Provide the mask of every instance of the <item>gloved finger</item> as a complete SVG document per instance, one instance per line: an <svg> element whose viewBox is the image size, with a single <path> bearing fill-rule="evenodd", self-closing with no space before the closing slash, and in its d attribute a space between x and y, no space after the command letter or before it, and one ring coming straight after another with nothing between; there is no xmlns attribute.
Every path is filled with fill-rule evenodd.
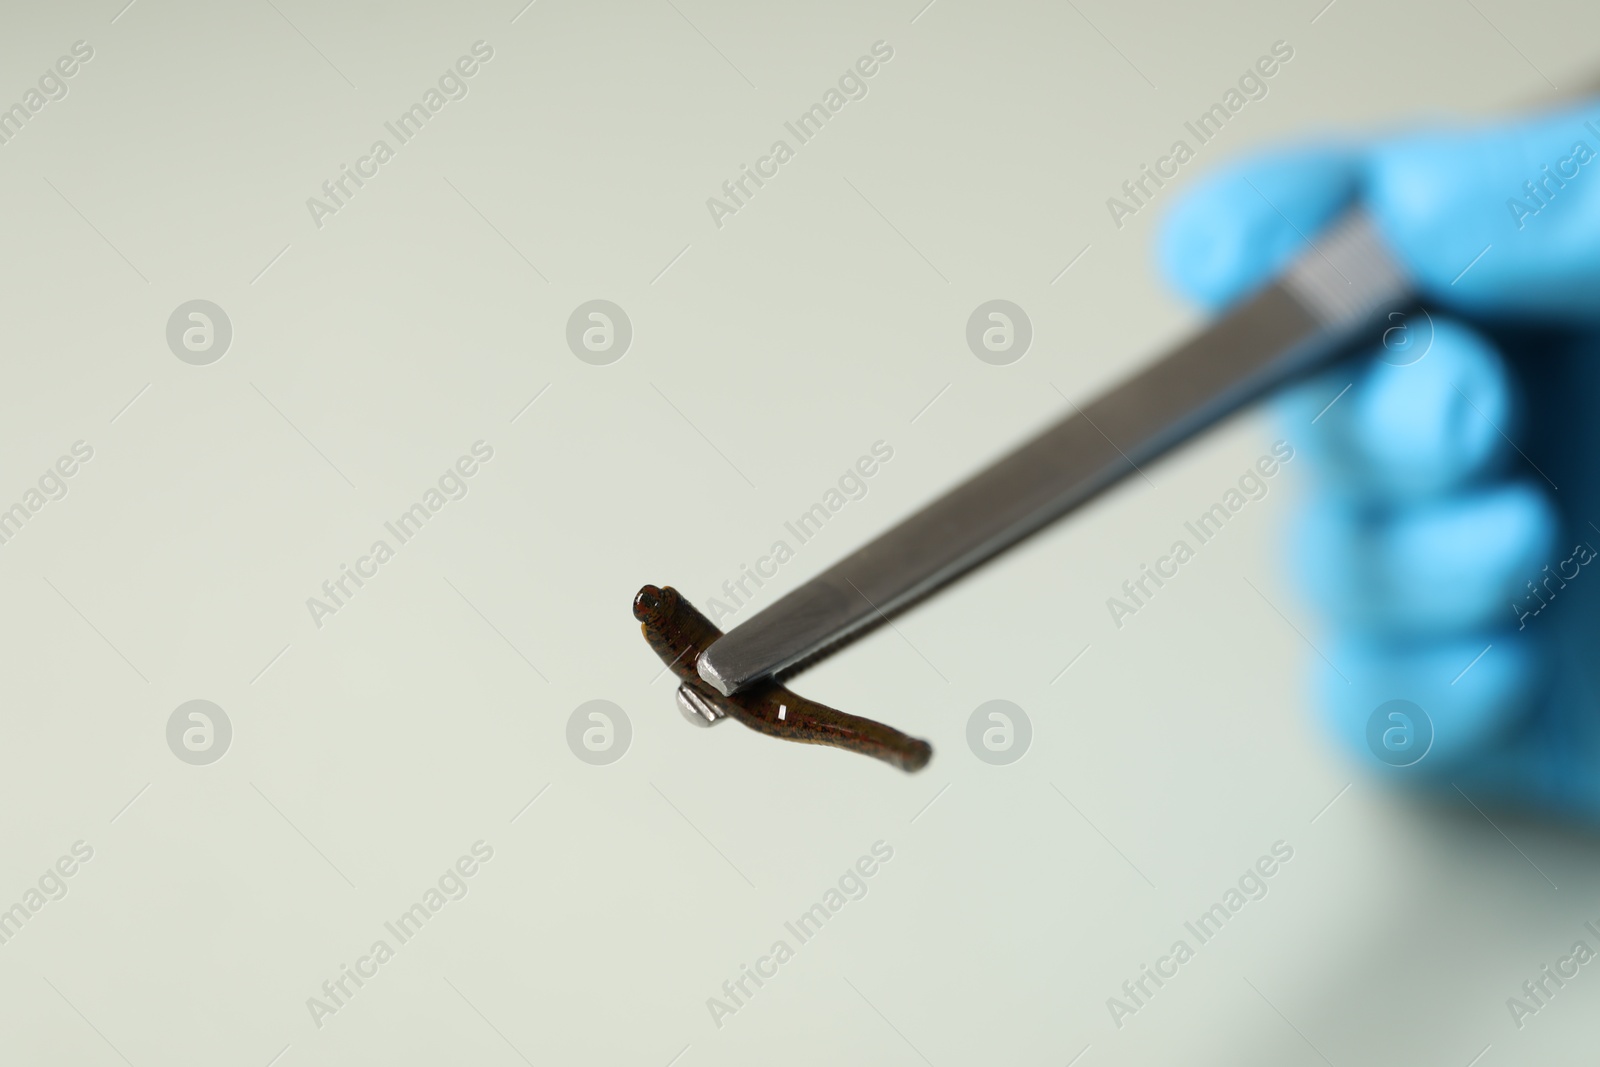
<svg viewBox="0 0 1600 1067"><path fill-rule="evenodd" d="M1330 485L1348 496L1375 501L1407 499L1446 492L1491 473L1517 455L1511 444L1519 431L1520 397L1504 360L1490 339L1456 320L1436 315L1398 327L1415 332L1403 366L1386 361L1386 351L1341 365L1290 391L1278 403L1285 437L1303 447Z"/></svg>
<svg viewBox="0 0 1600 1067"><path fill-rule="evenodd" d="M1364 197L1384 237L1431 300L1472 314L1539 316L1588 322L1600 318L1600 172L1600 105L1592 101L1535 118L1473 130L1409 134L1385 140L1370 149Z"/></svg>
<svg viewBox="0 0 1600 1067"><path fill-rule="evenodd" d="M1555 561L1560 518L1545 489L1530 483L1515 483L1394 508L1366 508L1337 493L1323 494L1301 518L1302 529L1295 541L1296 566L1312 600L1336 628L1353 630L1374 638L1434 640L1487 627L1521 625L1526 612L1540 603L1529 599L1528 582L1543 579L1543 568Z"/></svg>
<svg viewBox="0 0 1600 1067"><path fill-rule="evenodd" d="M1357 149L1339 146L1309 146L1246 159L1207 176L1177 201L1163 221L1158 238L1157 257L1167 279L1176 289L1204 306L1216 309L1252 290L1310 247L1306 240L1349 205L1358 194L1364 161Z"/></svg>
<svg viewBox="0 0 1600 1067"><path fill-rule="evenodd" d="M1527 721L1546 695L1549 660L1548 643L1530 640L1527 632L1493 630L1415 646L1357 640L1328 642L1328 660L1315 675L1316 703L1328 732L1362 763L1374 769L1425 782L1441 782L1495 750Z"/></svg>
<svg viewBox="0 0 1600 1067"><path fill-rule="evenodd" d="M1600 108L1592 102L1534 118L1469 130L1406 133L1369 146L1306 147L1247 160L1205 178L1171 207L1158 241L1158 259L1171 285L1205 306L1217 308L1256 287L1306 248L1323 226L1358 198L1366 204L1388 243L1430 302L1474 314L1545 316L1581 321L1600 320L1600 239L1600 181L1586 180L1588 170L1600 169Z"/></svg>

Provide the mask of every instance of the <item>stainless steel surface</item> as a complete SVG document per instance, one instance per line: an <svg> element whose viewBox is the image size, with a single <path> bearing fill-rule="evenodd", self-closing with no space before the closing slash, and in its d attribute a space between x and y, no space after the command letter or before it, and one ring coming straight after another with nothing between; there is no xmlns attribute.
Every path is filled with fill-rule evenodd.
<svg viewBox="0 0 1600 1067"><path fill-rule="evenodd" d="M700 695L681 683L676 693L676 702L680 711L689 722L700 727L709 727L715 725L726 717L726 712L711 705Z"/></svg>
<svg viewBox="0 0 1600 1067"><path fill-rule="evenodd" d="M699 675L724 695L791 666L884 619L890 613L997 554L1244 405L1340 351L1382 314L1409 302L1411 288L1365 216L1355 210L1324 233L1275 280L1228 311L1195 337L1056 424L729 632L699 659Z"/></svg>

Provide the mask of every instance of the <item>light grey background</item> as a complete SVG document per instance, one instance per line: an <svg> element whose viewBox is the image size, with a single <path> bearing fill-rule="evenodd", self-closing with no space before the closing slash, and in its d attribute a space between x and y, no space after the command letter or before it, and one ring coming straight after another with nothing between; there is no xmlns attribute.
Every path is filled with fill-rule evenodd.
<svg viewBox="0 0 1600 1067"><path fill-rule="evenodd" d="M1600 865L1588 840L1524 822L1417 809L1360 778L1320 737L1300 681L1318 631L1277 568L1283 518L1306 473L1297 462L1120 631L1104 602L1291 427L1237 421L803 677L797 689L930 738L937 755L916 777L843 753L773 743L733 725L691 730L626 610L640 583L672 583L702 605L880 439L894 458L759 594L771 599L1178 337L1196 321L1151 270L1154 219L1196 175L1262 142L1492 109L1548 91L1594 61L1600 12L1573 2L978 4L965 0L747 5L707 0L429 4L116 1L10 8L0 38L0 102L16 100L79 39L95 56L0 153L6 255L1 260L0 506L10 506L78 439L95 455L0 552L4 672L2 907L81 839L95 854L0 952L0 1058L15 1064L595 1063L1446 1064L1582 1061L1600 985L1587 971L1519 1033L1504 1002L1600 918ZM1296 55L1157 201L1118 231L1104 202L1281 38ZM316 228L304 203L480 39L495 56L339 213ZM1295 858L1135 1016L1116 1028L1105 1003L1280 839ZM479 439L495 458L337 614L315 627L305 604ZM735 216L714 227L705 203L881 39L895 58ZM480 839L494 859L320 1029L305 1004ZM880 839L894 859L720 1029L705 1006ZM1021 362L991 367L966 350L966 317L991 298L1026 308L1035 340ZM567 316L592 298L625 307L635 338L621 362L592 367L565 348ZM971 710L995 698L1027 709L1033 748L1009 767L981 763L964 744ZM224 359L192 367L167 350L166 318L188 299L216 301L234 326ZM627 710L632 748L607 767L581 763L564 741L573 708L603 698ZM167 749L168 716L195 698L225 708L234 736L223 759L194 767Z"/></svg>

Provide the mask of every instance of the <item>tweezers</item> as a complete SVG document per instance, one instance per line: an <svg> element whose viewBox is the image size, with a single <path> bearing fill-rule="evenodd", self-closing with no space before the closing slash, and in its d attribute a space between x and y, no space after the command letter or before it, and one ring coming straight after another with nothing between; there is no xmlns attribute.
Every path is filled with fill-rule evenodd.
<svg viewBox="0 0 1600 1067"><path fill-rule="evenodd" d="M808 664L1091 500L1126 476L1260 397L1366 343L1376 345L1398 316L1419 314L1415 288L1363 211L1353 209L1340 218L1281 273L1177 347L1072 413L731 630L698 658L699 678L726 696L799 665Z"/></svg>

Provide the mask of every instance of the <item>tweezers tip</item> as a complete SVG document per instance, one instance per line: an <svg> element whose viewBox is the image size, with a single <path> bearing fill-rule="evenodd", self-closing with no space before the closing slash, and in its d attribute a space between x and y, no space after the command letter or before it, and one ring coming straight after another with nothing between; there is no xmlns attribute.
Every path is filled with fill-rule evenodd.
<svg viewBox="0 0 1600 1067"><path fill-rule="evenodd" d="M725 679L713 661L714 647L699 656L697 664L697 671L701 679L724 696L733 696L736 686L732 680Z"/></svg>

